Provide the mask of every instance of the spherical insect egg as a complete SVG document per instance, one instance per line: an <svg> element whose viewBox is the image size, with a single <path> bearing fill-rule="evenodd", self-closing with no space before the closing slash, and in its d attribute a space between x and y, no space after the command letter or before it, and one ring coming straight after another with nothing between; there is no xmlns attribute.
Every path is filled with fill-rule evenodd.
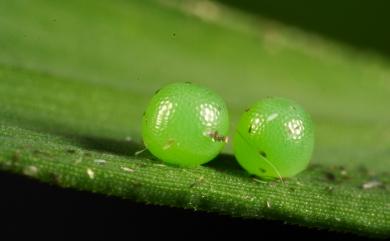
<svg viewBox="0 0 390 241"><path fill-rule="evenodd" d="M165 86L154 94L144 114L142 124L142 133L145 146L150 152L164 162L181 166L197 166L205 163L217 156L224 146L227 141L227 137L229 125L228 111L225 103L221 97L208 89L191 83L176 83Z"/></svg>
<svg viewBox="0 0 390 241"><path fill-rule="evenodd" d="M293 176L302 171L306 168L312 155L314 144L314 129L312 121L308 113L303 110L303 108L294 102L283 98L268 98L258 102L246 111L241 117L233 139L233 146L235 155L240 165L250 173L264 179L272 179Z"/></svg>

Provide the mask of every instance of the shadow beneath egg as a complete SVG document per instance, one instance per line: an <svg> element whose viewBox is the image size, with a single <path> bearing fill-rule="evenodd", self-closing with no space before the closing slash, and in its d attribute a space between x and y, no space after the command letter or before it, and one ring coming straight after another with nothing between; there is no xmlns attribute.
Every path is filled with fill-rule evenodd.
<svg viewBox="0 0 390 241"><path fill-rule="evenodd" d="M211 168L219 172L228 173L232 175L243 177L241 176L250 176L246 171L242 169L242 168L238 163L234 156L235 155L227 154L221 154L208 163L203 166Z"/></svg>

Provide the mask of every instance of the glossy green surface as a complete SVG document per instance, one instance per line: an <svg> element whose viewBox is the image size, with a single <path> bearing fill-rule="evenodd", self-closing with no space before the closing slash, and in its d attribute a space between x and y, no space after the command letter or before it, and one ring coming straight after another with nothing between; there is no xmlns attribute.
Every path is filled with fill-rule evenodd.
<svg viewBox="0 0 390 241"><path fill-rule="evenodd" d="M145 112L143 119L142 132L145 145L150 152L160 159L168 163L183 166L196 166L207 162L217 156L223 147L226 141L225 137L227 134L229 126L229 121L227 108L222 98L207 89L191 83L175 83L167 86L158 91L152 98Z"/></svg>
<svg viewBox="0 0 390 241"><path fill-rule="evenodd" d="M268 98L258 102L244 113L239 122L234 138L234 151L237 159L242 167L250 173L265 179L273 179L279 177L291 177L304 170L307 166L312 155L314 143L314 138L313 125L310 116L297 104L289 100L281 98Z"/></svg>

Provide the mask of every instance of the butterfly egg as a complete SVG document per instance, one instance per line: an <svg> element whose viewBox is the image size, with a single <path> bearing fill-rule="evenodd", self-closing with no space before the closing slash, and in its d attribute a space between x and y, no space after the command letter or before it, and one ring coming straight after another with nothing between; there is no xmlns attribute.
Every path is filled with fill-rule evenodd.
<svg viewBox="0 0 390 241"><path fill-rule="evenodd" d="M200 165L209 161L218 155L227 141L227 137L229 125L228 111L225 103L221 97L208 89L191 83L176 83L165 86L154 94L147 107L142 120L142 133L145 146L152 154L167 163L188 167Z"/></svg>
<svg viewBox="0 0 390 241"><path fill-rule="evenodd" d="M239 121L233 140L233 147L236 158L241 166L251 174L255 175L263 179L272 179L293 176L302 171L307 167L312 155L314 144L314 129L312 121L308 113L303 110L303 108L294 102L283 98L268 98L258 102L244 112Z"/></svg>

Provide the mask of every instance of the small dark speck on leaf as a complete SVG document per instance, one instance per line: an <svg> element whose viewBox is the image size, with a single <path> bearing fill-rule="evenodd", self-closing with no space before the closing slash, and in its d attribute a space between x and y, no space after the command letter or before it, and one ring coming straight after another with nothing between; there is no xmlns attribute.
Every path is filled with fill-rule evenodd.
<svg viewBox="0 0 390 241"><path fill-rule="evenodd" d="M251 109L249 108L247 108L243 111L247 112Z"/></svg>
<svg viewBox="0 0 390 241"><path fill-rule="evenodd" d="M176 37L176 33L172 33L172 36L175 37Z"/></svg>
<svg viewBox="0 0 390 241"><path fill-rule="evenodd" d="M157 89L154 94L156 95L157 94L160 92L160 89Z"/></svg>
<svg viewBox="0 0 390 241"><path fill-rule="evenodd" d="M263 173L267 172L266 171L265 169L261 168L258 169Z"/></svg>
<svg viewBox="0 0 390 241"><path fill-rule="evenodd" d="M75 154L76 152L76 150L72 149L67 149L66 152L70 154Z"/></svg>
<svg viewBox="0 0 390 241"><path fill-rule="evenodd" d="M188 81L183 82L186 84L192 84L192 82Z"/></svg>
<svg viewBox="0 0 390 241"><path fill-rule="evenodd" d="M335 181L336 179L336 177L333 173L329 172L325 172L325 176L327 180L331 181Z"/></svg>
<svg viewBox="0 0 390 241"><path fill-rule="evenodd" d="M260 155L265 158L267 158L267 154L263 151L260 151Z"/></svg>

